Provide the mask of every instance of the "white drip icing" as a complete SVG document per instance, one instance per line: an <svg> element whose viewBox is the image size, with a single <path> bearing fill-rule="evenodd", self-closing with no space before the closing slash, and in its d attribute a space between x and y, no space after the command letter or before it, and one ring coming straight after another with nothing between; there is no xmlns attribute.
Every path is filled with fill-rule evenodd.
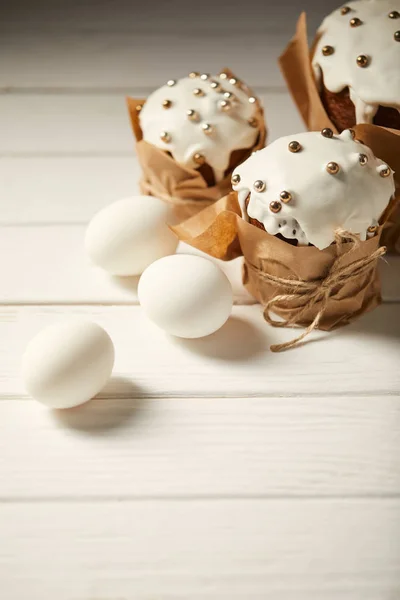
<svg viewBox="0 0 400 600"><path fill-rule="evenodd" d="M337 94L348 86L350 93L350 98L356 108L356 123L371 123L380 105L400 109L400 43L394 39L395 32L400 30L400 18L391 19L388 15L394 11L400 11L400 0L359 0L345 4L351 10L345 14L338 9L325 18L318 31L320 37L316 47L312 63L318 85L324 84L329 91ZM364 67L357 66L357 58L360 54L368 58L368 66ZM324 46L330 46L335 50L332 54L324 56L322 50ZM361 19L361 26L350 27L350 20L355 18Z"/></svg>
<svg viewBox="0 0 400 600"><path fill-rule="evenodd" d="M335 240L335 232L340 229L359 235L362 240L366 240L368 228L375 225L392 197L395 188L392 171L388 177L381 176L380 172L387 169L387 165L373 155L369 148L354 140L350 131L346 130L339 135L335 135L331 138L325 137L319 132L307 132L281 138L254 154L235 170L233 174L240 177L240 181L232 186L237 191L242 214L245 219L249 217L258 220L271 235L281 234L288 239L296 239L300 245L312 244L322 250ZM292 140L301 143L301 151L294 153L289 151L289 144ZM339 172L333 175L327 171L327 165L332 162L339 166ZM261 192L254 190L254 183L257 179L265 183L265 190ZM281 199L280 194L286 190L293 197L285 204ZM271 209L271 202L280 202L280 212L274 213ZM368 163L361 165L359 155L366 155ZM251 196L246 211L245 202Z"/></svg>
<svg viewBox="0 0 400 600"><path fill-rule="evenodd" d="M213 169L216 181L220 181L229 165L232 152L239 149L251 148L255 143L259 134L259 128L251 126L249 122L260 112L257 103L250 102L247 92L227 79L209 75L208 79L186 77L177 81L173 86L166 85L158 89L149 96L140 114L140 123L144 140L162 149L170 152L176 161L191 168L197 168L198 164L194 158L199 153ZM202 127L206 122L212 126L212 134L206 135ZM161 141L160 135L162 131L169 132L170 142ZM194 110L197 118L190 121L187 115L187 110ZM228 101L231 109L227 111L222 110L221 102ZM163 108L163 100L170 100L171 104L170 108ZM211 86L212 81L219 83L220 87L216 89ZM198 88L202 93L196 96L193 91ZM227 97L224 93L232 95Z"/></svg>

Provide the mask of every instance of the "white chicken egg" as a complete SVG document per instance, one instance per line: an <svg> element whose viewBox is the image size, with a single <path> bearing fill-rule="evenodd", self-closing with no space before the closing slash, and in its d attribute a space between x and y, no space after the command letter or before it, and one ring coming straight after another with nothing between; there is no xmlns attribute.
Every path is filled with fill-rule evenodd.
<svg viewBox="0 0 400 600"><path fill-rule="evenodd" d="M113 343L106 331L95 323L81 319L74 319L47 327L32 339L25 350L22 361L22 376L27 392L36 400L52 408L70 408L84 403L101 391L111 375L114 363L114 348Z"/></svg>
<svg viewBox="0 0 400 600"><path fill-rule="evenodd" d="M227 320L232 310L233 298L231 285L227 277L216 264L205 258L192 255L176 255L163 258L150 265L143 274L139 282L138 291L139 300L142 307L149 319L162 329L175 336L185 338L197 338L206 336L218 330Z"/></svg>
<svg viewBox="0 0 400 600"><path fill-rule="evenodd" d="M112 275L127 276L140 275L152 262L175 252L178 242L177 238L168 227L167 223L171 218L171 209L165 202L150 196L136 196L120 200L106 207L96 214L89 224L86 234L85 243L86 250L93 263L101 267Z"/></svg>

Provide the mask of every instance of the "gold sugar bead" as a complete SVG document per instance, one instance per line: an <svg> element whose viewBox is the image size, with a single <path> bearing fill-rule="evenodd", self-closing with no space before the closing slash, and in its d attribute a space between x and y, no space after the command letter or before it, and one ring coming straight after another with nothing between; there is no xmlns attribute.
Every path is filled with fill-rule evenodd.
<svg viewBox="0 0 400 600"><path fill-rule="evenodd" d="M400 42L400 31L396 31L394 34L394 40L398 42Z"/></svg>
<svg viewBox="0 0 400 600"><path fill-rule="evenodd" d="M359 26L362 25L362 21L359 18L355 17L357 18L352 18L350 21L350 26L354 28Z"/></svg>
<svg viewBox="0 0 400 600"><path fill-rule="evenodd" d="M186 113L189 120L193 121L197 121L199 119L199 115L196 110L190 109L186 111Z"/></svg>
<svg viewBox="0 0 400 600"><path fill-rule="evenodd" d="M227 73L223 72L222 71L219 75L220 79L226 80L228 77Z"/></svg>
<svg viewBox="0 0 400 600"><path fill-rule="evenodd" d="M276 201L272 201L269 206L271 212L276 213L280 212L282 208L282 206L280 202Z"/></svg>
<svg viewBox="0 0 400 600"><path fill-rule="evenodd" d="M213 133L214 129L214 128L211 124L207 123L203 123L201 127L202 127L203 132L207 135L211 135Z"/></svg>
<svg viewBox="0 0 400 600"><path fill-rule="evenodd" d="M253 185L254 190L258 192L262 192L265 191L266 187L266 183L264 181L260 180L256 180Z"/></svg>
<svg viewBox="0 0 400 600"><path fill-rule="evenodd" d="M137 112L140 112L142 110L143 106L144 105L138 104L135 108Z"/></svg>
<svg viewBox="0 0 400 600"><path fill-rule="evenodd" d="M195 153L193 157L194 162L199 165L203 165L205 162L205 156L200 153Z"/></svg>
<svg viewBox="0 0 400 600"><path fill-rule="evenodd" d="M165 143L167 143L171 142L171 137L169 133L165 131L162 131L160 135L160 139Z"/></svg>
<svg viewBox="0 0 400 600"><path fill-rule="evenodd" d="M364 68L368 66L370 61L369 62L369 58L365 55L359 55L356 60L357 65L362 68Z"/></svg>
<svg viewBox="0 0 400 600"><path fill-rule="evenodd" d="M172 87L176 85L177 81L173 79L167 81L167 85L170 87Z"/></svg>
<svg viewBox="0 0 400 600"><path fill-rule="evenodd" d="M400 18L400 12L396 10L395 11L391 11L388 16L391 19L396 19Z"/></svg>
<svg viewBox="0 0 400 600"><path fill-rule="evenodd" d="M341 9L341 15L345 15L349 13L351 10L351 8L347 6L343 6Z"/></svg>
<svg viewBox="0 0 400 600"><path fill-rule="evenodd" d="M223 111L227 111L231 110L232 106L231 102L228 100L223 100L220 102L220 106Z"/></svg>
<svg viewBox="0 0 400 600"><path fill-rule="evenodd" d="M376 233L377 229L378 231L378 226L371 226L367 228L367 232L370 233Z"/></svg>
<svg viewBox="0 0 400 600"><path fill-rule="evenodd" d="M204 73L200 75L200 79L204 81L205 81L211 76L208 74Z"/></svg>
<svg viewBox="0 0 400 600"><path fill-rule="evenodd" d="M253 117L248 120L248 123L251 127L256 128L258 127L258 123L257 119Z"/></svg>
<svg viewBox="0 0 400 600"><path fill-rule="evenodd" d="M231 180L232 185L237 185L241 180L241 178L239 174L233 174Z"/></svg>
<svg viewBox="0 0 400 600"><path fill-rule="evenodd" d="M284 203L288 203L292 200L292 196L290 192L286 191L282 191L280 194L280 198Z"/></svg>
<svg viewBox="0 0 400 600"><path fill-rule="evenodd" d="M198 72L193 72L189 73L189 78L193 79L199 77L200 75L200 73Z"/></svg>
<svg viewBox="0 0 400 600"><path fill-rule="evenodd" d="M295 153L299 152L302 148L301 144L297 141L291 141L288 146L289 151L293 153Z"/></svg>
<svg viewBox="0 0 400 600"><path fill-rule="evenodd" d="M172 105L172 101L167 99L162 102L162 105L164 109L169 109Z"/></svg>
<svg viewBox="0 0 400 600"><path fill-rule="evenodd" d="M195 88L193 91L193 94L198 97L201 97L205 95L205 94L203 90L199 88Z"/></svg>
<svg viewBox="0 0 400 600"><path fill-rule="evenodd" d="M252 104L253 104L257 102L257 100L254 96L250 96L248 99L249 103Z"/></svg>
<svg viewBox="0 0 400 600"><path fill-rule="evenodd" d="M330 162L326 165L326 169L329 174L331 174L335 175L339 172L340 168L338 164L335 162Z"/></svg>
<svg viewBox="0 0 400 600"><path fill-rule="evenodd" d="M334 49L333 47L329 45L324 45L322 49L322 54L325 56L329 56L333 54L334 53Z"/></svg>
<svg viewBox="0 0 400 600"><path fill-rule="evenodd" d="M379 171L379 175L384 178L389 177L391 173L391 169L389 167L385 167L385 168Z"/></svg>
<svg viewBox="0 0 400 600"><path fill-rule="evenodd" d="M333 133L332 129L328 128L323 128L321 132L322 136L326 138L331 138L333 137Z"/></svg>

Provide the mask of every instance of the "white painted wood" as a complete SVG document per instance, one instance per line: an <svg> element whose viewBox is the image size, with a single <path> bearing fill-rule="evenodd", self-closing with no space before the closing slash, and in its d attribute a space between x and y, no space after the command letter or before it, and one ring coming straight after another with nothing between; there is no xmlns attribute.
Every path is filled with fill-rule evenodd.
<svg viewBox="0 0 400 600"><path fill-rule="evenodd" d="M138 163L133 155L124 157L58 157L0 158L0 223L20 223L24 224L45 223L85 223L99 210L117 199L138 193L138 182L140 175L140 169Z"/></svg>
<svg viewBox="0 0 400 600"><path fill-rule="evenodd" d="M267 2L261 3L257 0L249 0L245 3L216 3L212 0L203 0L200 6L190 5L180 0L170 0L167 6L162 2L138 5L130 0L118 0L117 4L104 0L94 0L90 2L72 1L65 3L52 0L36 0L34 7L29 0L15 0L1 11L0 31L8 32L12 31L15 35L36 32L46 36L55 32L75 32L87 36L94 32L102 32L104 36L111 32L129 32L133 35L139 33L154 34L167 33L173 36L185 32L201 35L203 41L212 34L218 40L222 30L233 35L246 33L250 37L256 32L266 36L272 32L279 32L283 35L291 35L299 8L297 0L282 0L278 3ZM337 0L327 0L322 4L316 0L303 0L301 8L309 12L312 28L316 28L319 23L326 14L337 7ZM193 43L199 43L196 37Z"/></svg>
<svg viewBox="0 0 400 600"><path fill-rule="evenodd" d="M3 590L7 590L7 600L25 600L29 590L29 600L83 600L149 599L206 600L296 600L300 599L349 600L394 600L400 596L399 570L400 546L400 501L396 499L383 501L356 500L351 502L311 500L231 501L194 501L94 502L22 504L2 505L0 513L2 543L0 551L0 573Z"/></svg>
<svg viewBox="0 0 400 600"><path fill-rule="evenodd" d="M227 64L265 96L270 139L303 130L275 62L292 33L299 8L296 0L260 4L254 0L235 8L205 0L193 19L193 7L176 0L138 5L130 0L56 3L52 0L15 0L0 7L0 224L0 349L0 590L6 600L365 600L397 600L400 596L400 534L399 391L400 283L398 258L382 264L386 305L347 328L330 334L316 333L312 342L283 356L269 353L269 344L289 339L296 332L271 329L264 323L259 306L237 306L225 327L210 338L188 342L169 338L149 323L136 303L136 281L112 280L86 262L82 246L84 225L95 212L113 200L135 192L139 173L124 101L126 93L145 94L171 76L180 76L195 68L212 71ZM116 372L100 398L80 408L62 413L50 412L27 398L19 374L21 356L28 340L46 325L75 314L96 320L108 330L116 345ZM239 262L224 266L233 282L237 303L252 302L240 285ZM310 32L331 6L306 0L304 6L312 12Z"/></svg>
<svg viewBox="0 0 400 600"><path fill-rule="evenodd" d="M98 498L104 499L161 497L168 498L205 498L228 497L252 498L299 497L359 497L363 495L382 497L400 494L400 396L376 396L371 397L253 398L196 399L190 398L164 400L98 399L72 411L51 411L35 402L13 400L0 402L0 470L3 482L0 486L0 501L53 499ZM125 381L125 391L129 394L129 382ZM136 395L137 391L133 382L131 394Z"/></svg>
<svg viewBox="0 0 400 600"><path fill-rule="evenodd" d="M295 331L270 327L264 322L259 305L234 307L232 317L219 332L200 340L183 340L167 336L145 318L140 307L93 307L2 307L0 314L0 395L6 398L24 396L24 390L19 375L20 360L27 342L46 325L77 315L95 320L108 331L116 347L115 376L104 390L105 397L230 397L275 396L374 395L398 394L400 387L400 373L398 368L400 357L400 305L386 304L349 326L330 333L316 332L304 347L282 354L274 354L269 351L269 345L291 339Z"/></svg>
<svg viewBox="0 0 400 600"><path fill-rule="evenodd" d="M0 94L0 155L24 156L51 155L72 156L87 155L133 155L134 140L129 121L125 100L125 96L130 94L145 98L149 90L133 90L127 85L126 92L110 94L43 95L37 94ZM266 110L266 116L270 133L270 141L284 135L304 130L304 127L287 91L262 93L261 98ZM156 87L162 84L166 74L156 83Z"/></svg>
<svg viewBox="0 0 400 600"><path fill-rule="evenodd" d="M112 277L100 268L91 264L84 247L85 226L49 226L34 227L3 227L0 232L0 304L137 304L137 285L140 277ZM255 303L243 286L241 278L241 259L227 263L216 261L228 276L232 284L236 303ZM181 244L178 250L182 253L202 254L185 244Z"/></svg>
<svg viewBox="0 0 400 600"><path fill-rule="evenodd" d="M32 29L22 35L17 36L11 31L3 31L0 37L0 54L6 57L0 73L0 87L4 90L41 88L58 89L72 88L79 89L124 89L135 86L159 86L160 82L172 77L179 77L193 70L217 72L226 65L253 86L267 86L283 88L284 83L276 61L294 31L295 18L300 11L298 7L292 20L293 28L284 35L278 32L258 33L249 36L247 32L235 34L225 30L218 36L196 35L182 31L177 36L166 33L118 32L99 33L49 32L45 35Z"/></svg>
<svg viewBox="0 0 400 600"><path fill-rule="evenodd" d="M3 226L0 231L0 304L52 304L68 303L79 304L93 303L112 304L137 303L137 278L126 278L110 277L101 269L92 265L85 253L84 246L85 225L45 225L36 227L22 226ZM385 261L381 261L383 294L385 300L390 301L400 300L400 257L386 257ZM231 262L216 261L227 274L233 285L236 303L254 303L241 283L241 258ZM196 251L183 243L180 247L180 252L191 253Z"/></svg>

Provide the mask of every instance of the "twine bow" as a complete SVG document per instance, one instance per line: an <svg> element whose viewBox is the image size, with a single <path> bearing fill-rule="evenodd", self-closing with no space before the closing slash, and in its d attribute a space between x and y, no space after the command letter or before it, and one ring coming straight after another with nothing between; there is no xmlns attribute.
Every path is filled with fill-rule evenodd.
<svg viewBox="0 0 400 600"><path fill-rule="evenodd" d="M341 265L340 251L344 236L351 239L354 243L353 248L360 242L349 233L341 234L337 238L337 251L338 255L325 278L311 281L305 281L297 279L287 279L275 276L262 271L253 265L246 263L248 268L257 273L258 277L268 283L284 289L286 293L277 295L267 302L263 311L264 318L271 326L280 327L296 328L304 315L318 303L321 305L314 319L301 335L288 342L272 345L270 348L272 352L282 352L297 346L314 330L318 328L321 319L326 311L329 299L336 288L371 271L379 258L385 254L386 248L381 246L370 255L356 260L346 265ZM293 308L291 316L281 321L274 319L270 313L274 308L278 308L280 304L284 306L293 301L301 301L301 307Z"/></svg>

